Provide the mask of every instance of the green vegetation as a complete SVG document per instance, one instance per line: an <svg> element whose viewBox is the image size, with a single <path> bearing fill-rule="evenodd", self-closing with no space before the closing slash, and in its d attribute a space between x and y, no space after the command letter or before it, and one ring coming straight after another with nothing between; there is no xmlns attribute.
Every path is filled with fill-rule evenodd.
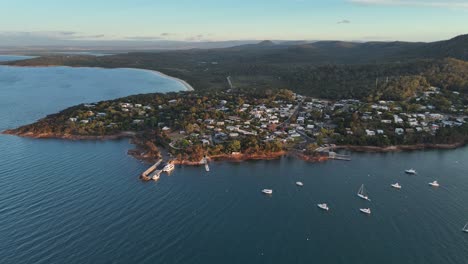
<svg viewBox="0 0 468 264"><path fill-rule="evenodd" d="M431 43L380 42L356 43L330 41L311 43L294 43L274 44L270 42L220 49L171 51L152 53L133 53L99 57L89 56L53 56L8 63L14 65L57 65L103 67L110 68L123 67L140 68L160 71L166 74L186 80L197 90L216 90L230 88L226 78L230 75L234 87L241 90L276 90L286 88L304 95L333 99L347 98L397 100L408 98L422 86L430 85L461 92L468 92L468 34L450 40Z"/></svg>

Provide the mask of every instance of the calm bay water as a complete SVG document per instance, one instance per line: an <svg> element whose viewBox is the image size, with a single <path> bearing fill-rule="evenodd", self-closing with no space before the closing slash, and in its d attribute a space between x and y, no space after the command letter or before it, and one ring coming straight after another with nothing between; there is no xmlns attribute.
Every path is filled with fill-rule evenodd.
<svg viewBox="0 0 468 264"><path fill-rule="evenodd" d="M12 61L23 60L35 58L35 56L31 56L17 55L4 55L0 54L0 62L8 61Z"/></svg>
<svg viewBox="0 0 468 264"><path fill-rule="evenodd" d="M211 164L211 173L206 173L202 167L177 167L171 176L164 175L159 182L142 183L137 176L148 166L126 155L129 145L126 140L105 142L86 141L72 142L61 140L37 140L0 135L0 255L1 263L344 263L468 263L468 235L459 231L468 219L468 148L445 151L428 151L382 154L352 154L353 162L336 161L317 164L286 158L276 161L262 161L239 163L220 162ZM111 75L113 70L56 68L41 69L39 74L32 69L0 68L0 128L4 129L33 121L40 117L76 103L89 102L157 89L163 91L184 89L172 80L136 71ZM372 202L362 201L355 195L362 182L367 186ZM332 209L328 212L320 211L315 205L326 201ZM412 166L420 173L414 177L401 172ZM369 206L373 211L371 216L362 215L357 209ZM262 188L274 188L274 194L270 197L260 194ZM427 183L438 179L441 185L438 189L430 188ZM399 191L391 188L390 184L398 181L404 188ZM304 181L304 188L294 186L296 181ZM55 92L54 99L49 99L48 89ZM33 94L27 100L22 97L25 92ZM45 75L42 85L34 85ZM56 74L56 70L65 70L64 74ZM126 76L112 83L120 75ZM23 72L14 75L15 69ZM66 73L76 70L82 73ZM144 74L141 78L133 75Z"/></svg>

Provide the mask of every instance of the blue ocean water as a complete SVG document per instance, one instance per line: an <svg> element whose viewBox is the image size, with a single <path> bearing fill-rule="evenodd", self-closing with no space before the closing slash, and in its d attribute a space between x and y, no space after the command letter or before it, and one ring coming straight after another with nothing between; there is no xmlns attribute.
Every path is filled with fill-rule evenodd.
<svg viewBox="0 0 468 264"><path fill-rule="evenodd" d="M38 140L0 135L0 263L347 263L446 263L461 264L468 263L468 235L460 231L468 219L468 148L380 154L352 154L352 162L336 161L321 163L308 163L290 158L273 161L261 161L238 163L219 162L211 164L209 174L201 167L179 167L169 176L165 175L156 183L138 181L138 175L148 166L128 156L125 152L131 147L126 140L114 141L92 141ZM49 68L40 73L31 73L29 67L15 78L0 68L0 79L14 78L13 82L0 81L0 128L6 128L29 122L73 104L117 97L126 94L147 92L143 76L118 86L104 86L117 76L106 77L113 70L85 69L63 69L85 71L78 77L69 79L53 72L60 69ZM147 88L164 91L183 89L178 84L166 78ZM363 201L355 195L361 184L365 184L372 202ZM42 78L34 77L30 85L26 85L30 72L32 76L47 76L41 85L33 85ZM316 203L329 203L330 212L318 210ZM403 170L412 167L420 172L414 176L404 174ZM272 197L260 194L262 188L273 188ZM370 207L373 215L367 216L358 211L363 207ZM400 190L391 189L390 184L398 181L404 187ZM442 186L434 189L427 184L436 179ZM57 84L67 81L71 84L66 88L56 88ZM121 82L140 73L132 70ZM56 92L54 99L49 101L48 89ZM23 93L35 94L23 103ZM296 180L305 183L303 188L295 186Z"/></svg>

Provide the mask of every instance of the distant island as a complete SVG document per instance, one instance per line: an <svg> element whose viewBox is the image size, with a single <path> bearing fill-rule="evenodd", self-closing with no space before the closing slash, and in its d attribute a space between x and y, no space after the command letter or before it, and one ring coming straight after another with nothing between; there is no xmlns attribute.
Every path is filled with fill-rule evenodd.
<svg viewBox="0 0 468 264"><path fill-rule="evenodd" d="M93 139L111 139L130 137L137 148L128 152L137 158L151 161L161 157L161 148L169 153L177 164L199 164L203 158L231 160L264 159L275 159L288 153L305 160L319 161L334 157L334 150L342 148L360 151L388 151L429 148L453 148L464 145L468 141L467 96L459 93L429 86L419 88L404 101L385 100L373 101L363 101L356 99L326 100L300 95L289 90L240 92L235 90L211 92L184 92L161 94L143 94L89 104L81 104L48 116L35 123L7 131L3 133L36 138Z"/></svg>

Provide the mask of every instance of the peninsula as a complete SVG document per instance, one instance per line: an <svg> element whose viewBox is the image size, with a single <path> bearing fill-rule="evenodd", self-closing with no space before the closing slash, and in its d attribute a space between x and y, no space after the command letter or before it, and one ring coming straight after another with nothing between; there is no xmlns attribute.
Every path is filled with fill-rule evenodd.
<svg viewBox="0 0 468 264"><path fill-rule="evenodd" d="M393 100L365 101L356 99L326 100L300 95L288 90L219 90L214 92L198 91L161 94L141 94L113 100L74 106L46 117L35 123L6 131L3 133L36 138L91 139L111 139L130 137L137 148L128 152L137 158L151 161L161 157L161 147L168 151L176 162L183 164L198 164L206 156L212 159L242 160L251 159L273 159L289 153L309 161L323 160L334 155L333 149L340 148L361 151L390 151L429 148L454 148L465 144L468 139L468 132L466 95L430 86L418 86L407 99L399 101Z"/></svg>

